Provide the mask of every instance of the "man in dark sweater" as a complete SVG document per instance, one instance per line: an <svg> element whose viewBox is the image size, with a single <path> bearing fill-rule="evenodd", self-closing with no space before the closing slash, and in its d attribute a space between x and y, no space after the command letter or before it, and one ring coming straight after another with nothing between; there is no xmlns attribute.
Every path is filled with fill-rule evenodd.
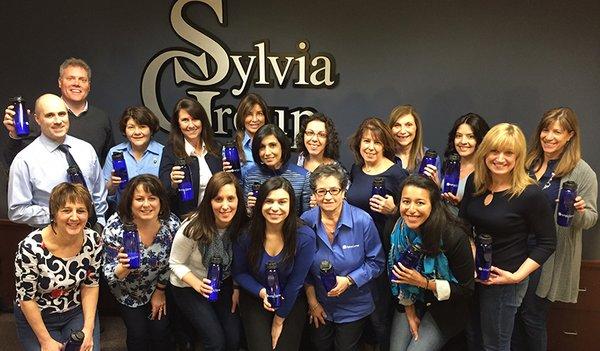
<svg viewBox="0 0 600 351"><path fill-rule="evenodd" d="M109 149L114 145L111 123L105 112L89 104L87 97L91 88L91 70L85 61L77 58L68 58L61 65L59 69L58 85L61 91L61 98L67 104L70 123L69 134L90 143L94 148L101 163L105 160ZM10 105L5 111L3 123L9 134L3 153L4 162L10 164L18 152L30 143L40 134L36 123L30 123L32 132L28 138L17 138L13 121L14 109Z"/></svg>

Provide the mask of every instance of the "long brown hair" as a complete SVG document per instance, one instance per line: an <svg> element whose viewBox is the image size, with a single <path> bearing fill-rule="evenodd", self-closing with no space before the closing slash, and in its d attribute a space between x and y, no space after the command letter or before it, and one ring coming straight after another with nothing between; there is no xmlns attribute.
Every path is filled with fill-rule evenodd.
<svg viewBox="0 0 600 351"><path fill-rule="evenodd" d="M422 127L422 122L420 117L415 108L411 105L398 105L390 112L388 124L390 131L400 117L407 115L412 115L414 119L416 127L416 133L412 143L411 142L410 148L408 165L404 165L406 169L411 171L418 167L424 155L424 151Z"/></svg>
<svg viewBox="0 0 600 351"><path fill-rule="evenodd" d="M195 99L185 97L178 100L175 105L171 119L171 128L168 141L172 146L175 155L180 158L185 158L188 156L185 150L185 145L184 136L179 125L179 110L186 110L193 119L201 121L201 129L200 138L202 142L204 142L207 152L212 154L220 158L220 151L214 139L214 133L207 114L201 104Z"/></svg>
<svg viewBox="0 0 600 351"><path fill-rule="evenodd" d="M573 133L569 141L565 144L564 149L556 166L554 172L556 177L562 177L571 172L575 167L581 158L581 148L579 124L578 119L575 113L571 108L565 107L561 107L551 109L544 113L538 125L535 133L532 137L527 156L525 165L527 170L536 171L542 166L544 157L544 152L541 146L540 136L542 131L549 128L556 122L568 133Z"/></svg>
<svg viewBox="0 0 600 351"><path fill-rule="evenodd" d="M220 190L225 185L232 184L235 188L238 201L236 212L226 231L233 241L236 239L241 227L246 224L247 220L246 209L242 190L237 178L231 173L221 171L213 175L208 182L203 198L199 206L192 212L188 216L189 222L183 232L184 236L204 244L210 244L217 234L217 227L211 204L212 200L217 197Z"/></svg>
<svg viewBox="0 0 600 351"><path fill-rule="evenodd" d="M264 99L259 94L249 93L241 100L238 106L235 119L236 129L235 136L235 140L238 150L242 151L243 147L242 143L244 138L245 130L245 119L247 115L249 115L255 104L258 104L262 110L265 120L265 124L269 124L270 122L268 107ZM245 152L239 152L239 158L242 163L246 163Z"/></svg>
<svg viewBox="0 0 600 351"><path fill-rule="evenodd" d="M373 135L375 139L383 144L383 156L389 160L393 160L395 155L395 140L388 126L378 117L372 117L364 120L360 125L357 130L349 139L349 143L357 164L361 166L364 166L364 161L360 153L360 148L361 140L366 131L370 131Z"/></svg>

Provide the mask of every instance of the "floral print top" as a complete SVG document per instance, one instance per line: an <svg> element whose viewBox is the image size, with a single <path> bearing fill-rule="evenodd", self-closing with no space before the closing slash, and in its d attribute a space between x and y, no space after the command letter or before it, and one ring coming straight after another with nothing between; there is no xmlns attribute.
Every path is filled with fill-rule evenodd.
<svg viewBox="0 0 600 351"><path fill-rule="evenodd" d="M91 229L84 229L84 241L79 253L71 258L60 258L53 255L46 247L42 238L42 229L37 229L31 233L19 243L15 259L15 270L16 300L35 300L43 313L60 313L69 311L81 305L81 286L95 287L99 285L99 275L101 263L101 254L102 244L100 235Z"/></svg>
<svg viewBox="0 0 600 351"><path fill-rule="evenodd" d="M132 270L122 281L116 277L114 272L118 262L117 255L122 244L123 232L123 223L116 212L109 219L103 233L104 245L104 256L103 271L111 291L119 303L129 307L137 307L147 304L150 300L157 283L167 285L169 277L169 267L168 262L173 239L176 232L180 225L178 217L171 213L169 220L161 220L161 226L152 244L147 247L140 241L140 268Z"/></svg>

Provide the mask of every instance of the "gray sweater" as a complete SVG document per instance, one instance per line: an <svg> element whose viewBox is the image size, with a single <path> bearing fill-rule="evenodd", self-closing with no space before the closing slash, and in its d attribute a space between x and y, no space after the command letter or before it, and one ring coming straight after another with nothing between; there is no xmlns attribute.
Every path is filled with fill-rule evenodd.
<svg viewBox="0 0 600 351"><path fill-rule="evenodd" d="M575 181L578 186L578 195L584 199L586 204L584 212L576 212L571 227L562 227L557 225L557 240L555 253L553 253L543 266L540 280L536 292L538 296L548 299L553 302L558 301L572 303L577 303L580 274L582 247L582 231L595 225L598 217L597 208L598 185L596 174L585 161L580 160L572 171L561 179L561 186L566 181ZM556 220L556 210L554 216Z"/></svg>

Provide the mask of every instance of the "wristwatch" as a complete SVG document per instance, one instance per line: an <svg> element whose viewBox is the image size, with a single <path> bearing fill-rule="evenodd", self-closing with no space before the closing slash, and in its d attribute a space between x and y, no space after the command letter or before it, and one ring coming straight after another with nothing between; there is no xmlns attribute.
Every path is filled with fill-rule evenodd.
<svg viewBox="0 0 600 351"><path fill-rule="evenodd" d="M355 284L354 280L349 276L351 275L346 275L346 277L349 281L350 285L348 286L351 286Z"/></svg>

